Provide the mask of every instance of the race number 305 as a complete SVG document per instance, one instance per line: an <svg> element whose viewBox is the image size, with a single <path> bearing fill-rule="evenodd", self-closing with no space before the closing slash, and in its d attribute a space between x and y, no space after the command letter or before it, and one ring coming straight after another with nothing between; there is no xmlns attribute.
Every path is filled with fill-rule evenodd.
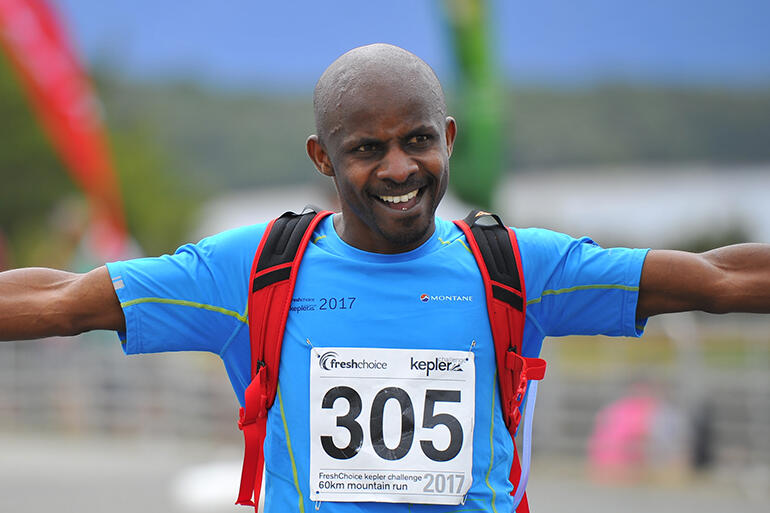
<svg viewBox="0 0 770 513"><path fill-rule="evenodd" d="M471 485L472 448L475 394L475 369L473 353L461 351L331 347L313 349L310 365L310 488L313 500L351 502L403 502L433 504L459 504Z"/></svg>

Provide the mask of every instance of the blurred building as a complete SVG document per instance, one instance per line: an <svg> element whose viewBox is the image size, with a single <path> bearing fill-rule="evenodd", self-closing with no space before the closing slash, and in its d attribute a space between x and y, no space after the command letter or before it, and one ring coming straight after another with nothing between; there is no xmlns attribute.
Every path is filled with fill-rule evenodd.
<svg viewBox="0 0 770 513"><path fill-rule="evenodd" d="M613 168L576 170L525 172L510 176L500 190L497 200L501 212L509 222L517 226L541 226L577 236L588 235L603 245L621 244L635 247L682 248L684 243L700 238L722 234L726 236L732 231L751 241L770 242L770 165L721 166L690 164L676 166L658 167L635 165Z"/></svg>
<svg viewBox="0 0 770 513"><path fill-rule="evenodd" d="M518 227L543 227L577 236L588 235L604 246L621 245L640 247L669 247L680 248L697 239L735 236L758 242L770 242L770 165L722 167L691 164L663 167L627 166L623 167L525 171L506 175L496 194L496 210L506 222ZM286 210L302 209L306 205L336 209L336 197L330 187L307 185L234 192L218 197L204 205L193 239L238 226L266 221ZM439 207L438 214L445 219L463 218L471 208L448 195Z"/></svg>

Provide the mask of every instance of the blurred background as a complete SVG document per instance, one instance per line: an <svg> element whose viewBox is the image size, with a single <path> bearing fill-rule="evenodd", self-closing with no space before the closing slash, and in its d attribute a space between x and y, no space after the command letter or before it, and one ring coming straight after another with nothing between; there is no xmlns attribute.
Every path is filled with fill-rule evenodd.
<svg viewBox="0 0 770 513"><path fill-rule="evenodd" d="M311 94L317 77L337 56L358 45L386 41L415 52L438 71L460 130L452 165L452 189L439 214L462 218L471 206L493 208L512 226L542 226L578 236L588 234L603 246L665 247L699 251L734 242L770 242L770 5L764 0L517 2L472 0L371 3L340 1L324 6L304 0L286 4L247 1L99 2L92 0L0 0L0 269L45 265L83 272L108 260L173 252L178 245L238 225L260 222L309 203L334 208L334 191L304 155L304 140L313 130ZM549 370L538 400L530 499L534 511L683 511L765 511L770 489L770 321L762 316L681 314L653 318L642 341L572 337L543 344ZM0 344L0 511L47 512L53 504L65 511L234 511L242 444L236 421L237 405L219 359L206 353L123 357L116 336L102 333L75 338Z"/></svg>

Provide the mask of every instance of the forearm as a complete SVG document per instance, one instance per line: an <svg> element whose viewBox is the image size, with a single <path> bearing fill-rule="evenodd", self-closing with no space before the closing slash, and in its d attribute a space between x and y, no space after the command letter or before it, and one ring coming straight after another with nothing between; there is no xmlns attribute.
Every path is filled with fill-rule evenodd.
<svg viewBox="0 0 770 513"><path fill-rule="evenodd" d="M703 253L703 258L718 271L721 277L721 281L717 286L717 292L712 311L716 313L739 312L770 313L770 244L740 244L719 248Z"/></svg>
<svg viewBox="0 0 770 513"><path fill-rule="evenodd" d="M701 254L696 254L679 251L659 250L650 251L645 261L641 278L637 316L641 318L663 313L696 310L714 313L741 312L770 313L770 244L740 244L715 249Z"/></svg>
<svg viewBox="0 0 770 513"><path fill-rule="evenodd" d="M122 312L112 289L106 269L102 267L87 274L77 274L50 269L38 268L19 269L0 273L0 340L22 340L53 336L67 336L98 328L111 329L120 329L124 323Z"/></svg>

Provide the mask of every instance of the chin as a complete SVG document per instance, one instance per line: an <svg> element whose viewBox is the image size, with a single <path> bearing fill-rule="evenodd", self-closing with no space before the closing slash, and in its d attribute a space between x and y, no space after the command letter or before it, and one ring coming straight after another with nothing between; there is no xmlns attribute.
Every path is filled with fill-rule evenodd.
<svg viewBox="0 0 770 513"><path fill-rule="evenodd" d="M381 231L382 236L395 247L407 250L413 249L427 239L432 233L432 216L421 216L405 221L398 226L390 227Z"/></svg>

